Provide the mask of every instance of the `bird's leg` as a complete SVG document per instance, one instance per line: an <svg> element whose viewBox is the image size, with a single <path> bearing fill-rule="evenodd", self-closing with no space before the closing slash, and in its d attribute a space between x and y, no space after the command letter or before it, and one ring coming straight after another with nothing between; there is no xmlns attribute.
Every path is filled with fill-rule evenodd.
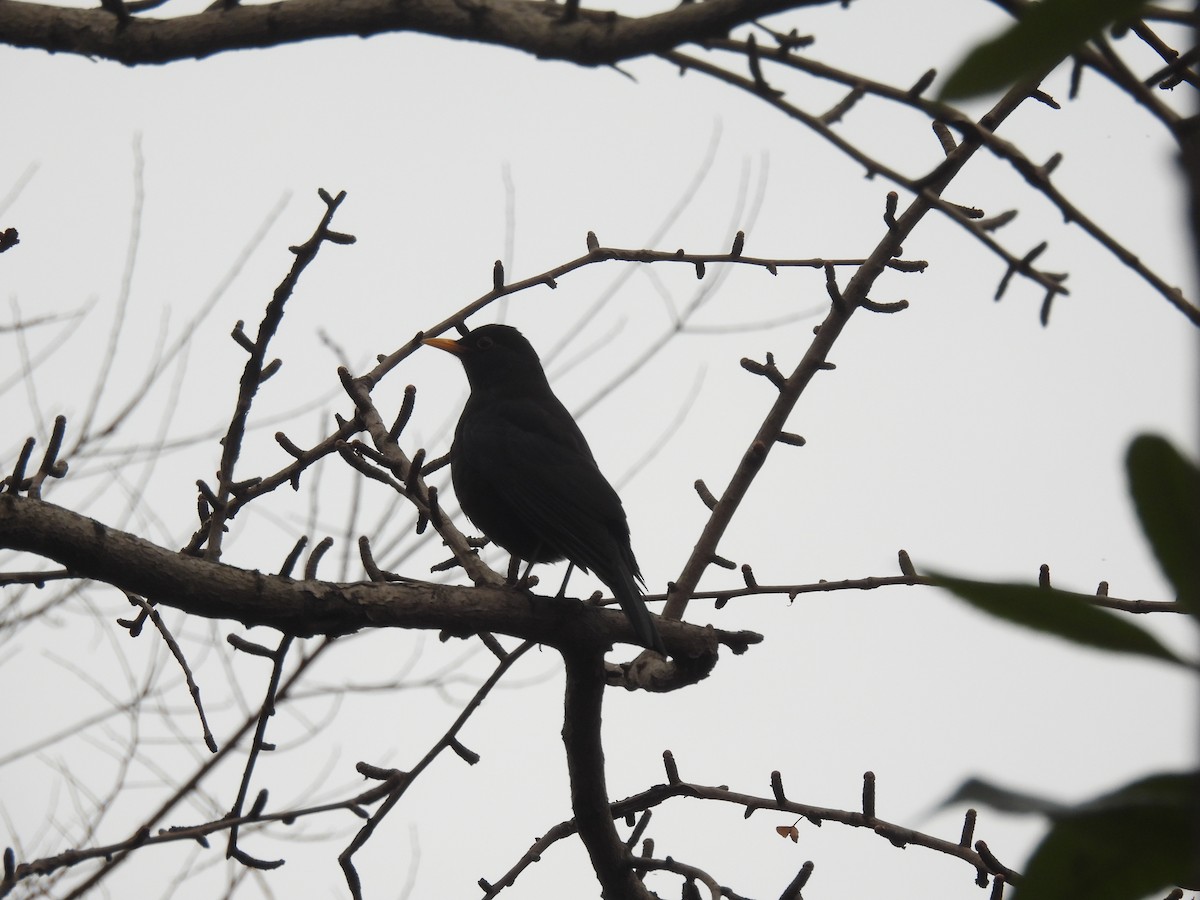
<svg viewBox="0 0 1200 900"><path fill-rule="evenodd" d="M531 554L526 566L525 571L519 582L517 582L518 586L528 590L537 584L537 580L530 581L531 572L534 564L534 560L540 555L541 544L539 543ZM519 565L519 560L514 556L512 560L512 564L509 575L510 581L515 578L516 567Z"/></svg>
<svg viewBox="0 0 1200 900"><path fill-rule="evenodd" d="M530 580L531 572L533 564L533 560L529 560L526 565L524 573L521 578L520 584L527 589L531 587Z"/></svg>
<svg viewBox="0 0 1200 900"><path fill-rule="evenodd" d="M569 562L567 570L559 590L556 596L556 599L564 599L566 590L569 579L575 567L574 562Z"/></svg>
<svg viewBox="0 0 1200 900"><path fill-rule="evenodd" d="M531 604L531 609L534 600L532 592L532 588L537 582L536 577L530 582L533 563L532 559L527 562L524 574L519 581L516 578L520 565L520 559L514 555L511 559L509 573L508 575L510 582L515 582L516 587L526 592Z"/></svg>
<svg viewBox="0 0 1200 900"><path fill-rule="evenodd" d="M538 583L536 578L531 579L531 572L534 562L530 559L526 564L523 576L520 572L521 559L514 555L510 557L510 562L507 577L507 583L518 588L529 590Z"/></svg>

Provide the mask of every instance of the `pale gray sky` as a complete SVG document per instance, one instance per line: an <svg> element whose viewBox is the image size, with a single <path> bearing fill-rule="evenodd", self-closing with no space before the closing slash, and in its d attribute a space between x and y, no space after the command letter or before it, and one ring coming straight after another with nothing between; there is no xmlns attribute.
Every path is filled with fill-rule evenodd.
<svg viewBox="0 0 1200 900"><path fill-rule="evenodd" d="M32 358L52 350L25 387L16 337L0 333L4 465L60 412L76 425L95 382L126 268L139 145L144 199L120 352L101 408L111 413L139 388L158 336L193 332L185 375L170 369L116 449L154 440L168 407L172 437L224 429L244 356L227 335L239 318L253 330L272 291L323 211L315 190L349 191L334 227L358 235L354 247L326 247L303 279L272 350L285 367L264 389L242 474L271 472L285 463L273 432L310 445L350 406L338 389L339 351L357 372L484 292L511 236L510 278L525 277L582 254L588 229L609 246L644 247L711 157L702 183L656 247L720 253L741 228L754 255L863 257L880 238L887 185L760 101L653 59L592 71L489 47L407 35L330 41L142 69L28 51L0 52L5 138L0 144L0 197L35 167L0 222L20 229L22 244L2 257L3 321L88 309L76 331L48 325L24 333ZM905 247L905 257L930 260L925 274L885 276L874 299L911 301L901 315L857 314L788 424L808 446L776 448L720 550L770 584L895 574L901 546L923 567L1031 582L1045 561L1058 587L1148 599L1169 598L1126 500L1121 459L1133 434L1153 429L1195 448L1195 329L996 161L980 157L947 195L953 201L1021 215L997 236L1019 254L1049 239L1042 264L1071 274L1046 330L1037 323L1040 291L1016 281L999 305L991 299L1004 267L957 227L930 217ZM692 603L689 620L762 632L767 640L693 689L666 696L610 694L605 722L613 799L663 781L661 751L673 750L684 779L767 795L774 768L794 800L855 809L865 769L878 773L879 816L957 840L962 810L930 811L972 774L1073 801L1148 772L1185 767L1194 756L1194 687L1165 667L1080 651L991 622L930 589L892 590ZM691 320L715 328L810 312L777 330L685 333L580 420L603 469L616 480L667 436L666 443L621 489L651 591L677 575L705 519L693 480L722 488L774 393L737 363L773 351L785 371L800 357L827 302L821 271L732 271ZM477 878L498 879L542 832L570 815L560 739L561 679L555 654L530 653L463 733L480 764L444 758L425 774L357 861L369 897L398 897L411 876L413 897L475 897ZM1090 75L1074 104L1061 71L1046 83L1064 110L1029 104L1001 130L1037 161L1064 152L1055 184L1174 284L1194 285L1171 144L1153 122ZM777 896L806 858L817 863L807 894L823 898L976 896L964 863L835 825L802 825L798 846L774 835L784 816L677 800L655 812L656 853L698 863L745 896ZM446 697L430 689L318 699L282 710L255 778L279 806L345 795L357 760L407 767L441 734L472 687L455 684ZM151 634L133 643L111 622L125 600L98 588L63 605L53 622L0 645L0 677L9 688L0 756L108 706L79 669L121 699L152 662L179 681ZM549 369L564 403L578 409L671 325L671 318L719 275L663 266L631 273L612 262L515 297L495 310L548 354L613 282L628 279ZM785 18L818 38L811 56L906 86L932 65L944 69L1000 19L990 4L862 2ZM26 859L70 846L74 813L60 768L103 791L129 722L116 718L106 732L0 767L1 839ZM219 453L214 441L128 473L147 493L131 515L128 486L99 464L79 465L47 498L173 547L195 527L195 479L212 477ZM356 557L340 572L350 475L332 458L300 494L282 493L237 519L225 560L271 570L305 530L339 538L321 574L359 580ZM336 857L352 824L338 816L294 825L283 845L248 835L251 853L288 858L281 870L250 877L245 896L345 897ZM442 671L469 646L397 632L348 637L319 667L318 681L333 688L388 678L417 654L412 679ZM375 394L382 409L396 409L405 383L419 387L408 447L444 452L466 388L457 363L431 350L408 359ZM187 865L200 870L174 896L213 898L236 873L216 843L145 850L110 882L112 896L164 896ZM180 779L192 764L150 715L129 791L89 843L121 840L153 805L162 769ZM910 175L941 153L925 121L864 102L841 128ZM210 640L238 626L174 620L221 735L241 714ZM509 893L524 899L599 895L581 848L570 841L555 847ZM1017 868L1040 831L1036 823L982 811L976 835ZM363 485L364 530L385 546L412 521L406 509L387 524L390 495L374 482ZM213 806L177 812L170 824L194 823L230 805L238 776L233 765L206 786ZM838 98L825 84L778 77L794 101L818 112ZM205 320L191 322L268 218L267 232ZM383 563L420 578L446 551L431 545ZM257 704L267 666L234 657L246 703ZM202 756L185 689L177 683L164 700ZM1146 623L1176 647L1195 649L1183 620ZM702 586L735 586L741 576L713 568ZM647 883L674 896L676 881L660 874ZM466 671L483 678L489 661L477 653Z"/></svg>

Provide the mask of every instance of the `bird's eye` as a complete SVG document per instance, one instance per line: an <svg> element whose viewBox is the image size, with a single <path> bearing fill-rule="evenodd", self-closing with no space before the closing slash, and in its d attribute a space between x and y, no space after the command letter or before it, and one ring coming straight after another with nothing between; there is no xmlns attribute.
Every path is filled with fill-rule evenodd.
<svg viewBox="0 0 1200 900"><path fill-rule="evenodd" d="M480 350L485 350L489 349L493 346L494 342L490 337L482 336L476 340L476 348Z"/></svg>

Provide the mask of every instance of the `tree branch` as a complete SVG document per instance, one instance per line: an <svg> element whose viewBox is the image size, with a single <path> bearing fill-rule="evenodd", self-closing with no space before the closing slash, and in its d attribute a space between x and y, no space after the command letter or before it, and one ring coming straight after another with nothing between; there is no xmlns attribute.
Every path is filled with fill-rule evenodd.
<svg viewBox="0 0 1200 900"><path fill-rule="evenodd" d="M602 703L605 685L603 657L593 651L565 652L566 682L562 736L566 753L571 789L571 800L577 828L602 888L602 897L606 900L649 900L650 895L643 886L632 865L632 856L617 834L606 786L604 758L601 736Z"/></svg>
<svg viewBox="0 0 1200 900"><path fill-rule="evenodd" d="M239 49L271 47L313 39L409 31L507 46L543 58L566 60L583 65L603 65L664 51L685 43L725 36L733 27L787 9L830 4L834 0L717 0L682 4L666 12L635 19L607 11L578 10L569 18L557 3L530 0L346 0L287 0L263 5L219 6L198 14L169 18L120 18L101 8L67 9L45 4L6 2L0 20L0 43L111 59L128 65L159 64Z"/></svg>
<svg viewBox="0 0 1200 900"><path fill-rule="evenodd" d="M690 557L669 592L662 619L680 619L704 572L716 558L718 544L764 464L771 449L781 437L790 414L816 373L828 367L828 354L855 311L868 296L871 288L890 260L902 253L902 244L940 198L942 192L983 143L977 138L969 136L926 177L924 188L888 229L864 264L858 268L845 289L839 291L835 282L830 281L832 307L806 351L790 375L742 456L727 486L715 505ZM1013 88L980 120L979 128L992 131L1023 102L1036 85L1028 83Z"/></svg>
<svg viewBox="0 0 1200 900"><path fill-rule="evenodd" d="M460 637L490 630L554 647L605 647L616 642L635 643L631 627L620 612L504 588L450 586L424 582L344 584L263 574L174 552L90 518L43 501L6 494L0 495L0 548L32 552L61 563L77 576L105 583L190 614L270 627L292 636L339 635L370 627L439 629ZM712 659L721 644L739 653L762 638L750 632L731 632L681 623L664 623L663 640L681 661ZM656 679L654 690L668 690L699 680L712 666L679 666L675 680Z"/></svg>

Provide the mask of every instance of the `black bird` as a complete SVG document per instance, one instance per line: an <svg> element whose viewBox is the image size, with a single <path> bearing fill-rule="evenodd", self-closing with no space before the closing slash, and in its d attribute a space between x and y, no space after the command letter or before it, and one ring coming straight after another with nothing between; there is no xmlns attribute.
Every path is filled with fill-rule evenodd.
<svg viewBox="0 0 1200 900"><path fill-rule="evenodd" d="M452 481L461 507L472 523L494 542L519 559L531 562L554 562L566 559L585 571L592 571L613 592L641 644L665 655L665 648L642 598L640 570L632 550L626 515L619 497L599 469L581 430L551 389L534 348L520 332L509 326L490 324L475 329L457 339L429 338L423 342L456 355L463 364L471 390L455 432L451 450Z"/></svg>

